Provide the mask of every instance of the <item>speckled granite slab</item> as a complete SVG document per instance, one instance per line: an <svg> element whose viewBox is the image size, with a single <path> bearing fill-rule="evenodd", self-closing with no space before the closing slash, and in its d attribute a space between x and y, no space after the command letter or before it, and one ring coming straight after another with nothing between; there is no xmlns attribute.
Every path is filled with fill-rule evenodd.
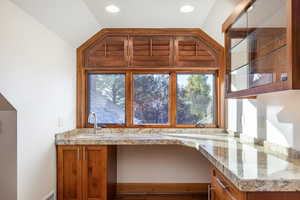
<svg viewBox="0 0 300 200"><path fill-rule="evenodd" d="M150 145L182 145L195 148L200 152L219 170L238 188L242 191L248 192L267 191L300 191L300 160L291 157L285 156L268 151L262 146L246 143L239 139L229 135L220 129L103 129L94 134L92 129L77 129L72 131L59 134L56 135L56 144L59 145Z"/></svg>

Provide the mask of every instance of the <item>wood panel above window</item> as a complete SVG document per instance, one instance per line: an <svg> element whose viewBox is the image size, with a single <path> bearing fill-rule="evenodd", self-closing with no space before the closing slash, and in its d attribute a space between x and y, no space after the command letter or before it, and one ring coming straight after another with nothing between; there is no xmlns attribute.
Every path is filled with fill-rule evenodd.
<svg viewBox="0 0 300 200"><path fill-rule="evenodd" d="M168 36L133 36L135 37L131 37L132 43L131 62L130 66L151 66L155 67L164 66L171 66L172 64L173 54L172 56L173 48L173 44L172 37Z"/></svg>
<svg viewBox="0 0 300 200"><path fill-rule="evenodd" d="M98 114L98 123L111 127L195 127L199 119L203 119L207 127L223 127L224 123L223 102L223 90L225 70L223 64L224 48L202 31L198 29L103 29L77 49L77 128L90 127L87 117L90 111Z"/></svg>
<svg viewBox="0 0 300 200"><path fill-rule="evenodd" d="M176 53L176 65L179 66L188 67L211 68L215 68L218 66L217 63L218 59L216 58L215 53L213 50L208 47L206 43L195 37L190 37L186 36L184 37L178 37L175 39Z"/></svg>
<svg viewBox="0 0 300 200"><path fill-rule="evenodd" d="M85 67L123 67L128 65L128 37L126 36L107 36L109 37L105 37L98 42L97 42L85 51Z"/></svg>
<svg viewBox="0 0 300 200"><path fill-rule="evenodd" d="M165 67L180 67L214 69L218 69L220 66L220 55L223 51L210 43L212 42L206 40L207 35L201 35L187 32L180 33L170 31L167 35L164 31L161 35L159 31L155 34L138 34L130 32L123 35L123 33L127 31L122 30L120 33L112 32L101 37L96 40L84 50L83 55L85 57L83 67L88 68L93 68L116 67L141 68L148 67L152 68Z"/></svg>

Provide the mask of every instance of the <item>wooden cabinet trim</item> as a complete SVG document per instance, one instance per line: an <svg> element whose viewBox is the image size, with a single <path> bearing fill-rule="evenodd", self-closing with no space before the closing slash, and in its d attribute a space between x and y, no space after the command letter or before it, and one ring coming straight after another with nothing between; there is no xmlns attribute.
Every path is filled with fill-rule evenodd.
<svg viewBox="0 0 300 200"><path fill-rule="evenodd" d="M226 20L223 24L222 27L222 32L226 32L232 25L241 15L246 9L250 7L250 5L256 0L241 0L241 1L236 7L234 11Z"/></svg>

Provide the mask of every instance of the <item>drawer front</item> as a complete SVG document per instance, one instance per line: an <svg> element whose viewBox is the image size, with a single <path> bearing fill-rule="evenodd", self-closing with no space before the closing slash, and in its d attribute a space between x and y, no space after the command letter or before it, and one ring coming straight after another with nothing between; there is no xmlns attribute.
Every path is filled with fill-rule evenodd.
<svg viewBox="0 0 300 200"><path fill-rule="evenodd" d="M212 178L211 182L213 193L216 195L214 196L224 197L221 199L228 200L243 200L243 193L238 190L219 172L215 169L213 169L212 172Z"/></svg>

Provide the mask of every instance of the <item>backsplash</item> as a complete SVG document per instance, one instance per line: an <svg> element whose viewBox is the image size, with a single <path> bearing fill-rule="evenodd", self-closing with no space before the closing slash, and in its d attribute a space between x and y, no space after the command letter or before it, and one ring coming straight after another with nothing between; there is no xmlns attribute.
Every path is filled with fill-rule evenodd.
<svg viewBox="0 0 300 200"><path fill-rule="evenodd" d="M266 94L258 96L255 100L251 99L237 100L232 99L228 100L228 112L227 116L228 122L228 130L239 132L248 137L258 138L257 139L289 148L300 150L300 106L299 108L300 91L286 91L284 92L277 92L273 94Z"/></svg>

